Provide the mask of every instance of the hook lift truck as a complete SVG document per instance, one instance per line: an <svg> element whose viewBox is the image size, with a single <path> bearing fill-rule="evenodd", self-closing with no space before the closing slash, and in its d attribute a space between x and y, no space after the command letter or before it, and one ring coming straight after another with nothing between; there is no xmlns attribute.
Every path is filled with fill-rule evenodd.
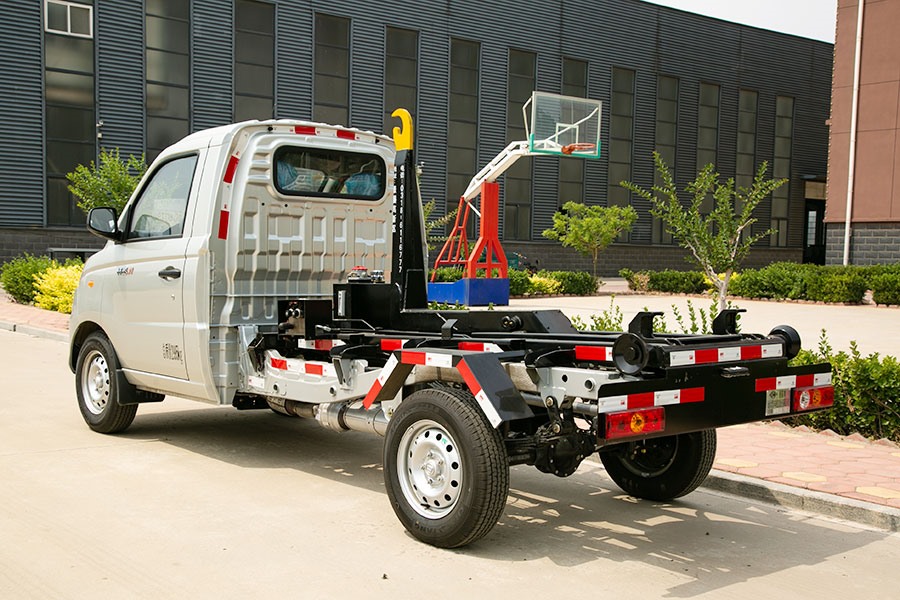
<svg viewBox="0 0 900 600"><path fill-rule="evenodd" d="M426 295L426 247L409 113L397 110L403 123L392 138L350 128L293 120L251 121L194 133L160 154L119 216L110 208L93 209L87 228L109 242L86 263L72 312L70 361L80 410L89 427L104 434L124 431L134 419L138 405L173 395L241 409L264 408L313 420L334 431L367 431L384 436L384 478L391 505L405 528L419 540L440 547L460 547L486 536L505 510L511 465L526 464L563 478L574 473L582 461L596 452L613 481L634 497L663 501L686 495L703 482L714 461L717 427L784 417L826 408L834 402L830 364L788 366L801 347L797 331L782 324L766 335L738 332L736 310L724 310L715 318L711 335L682 335L654 332L652 312L639 313L624 332L577 331L561 311L429 310ZM576 156L599 151L599 104L592 133L581 117L566 116L561 96L559 106L540 117L552 123L548 132L533 131L528 145L512 149L519 156L544 153ZM508 148L480 177L489 186L509 157Z"/></svg>

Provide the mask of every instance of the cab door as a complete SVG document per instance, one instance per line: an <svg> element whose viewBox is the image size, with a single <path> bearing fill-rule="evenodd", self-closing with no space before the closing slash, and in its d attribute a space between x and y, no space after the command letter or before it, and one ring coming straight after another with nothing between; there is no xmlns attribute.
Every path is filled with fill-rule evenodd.
<svg viewBox="0 0 900 600"><path fill-rule="evenodd" d="M184 279L193 275L185 272L188 238L185 220L190 213L189 206L194 203L202 169L198 168L199 155L195 153L173 158L156 166L125 218L123 242L115 246L108 278L112 280L108 318L109 334L123 368L182 379L187 379L187 355L184 344Z"/></svg>

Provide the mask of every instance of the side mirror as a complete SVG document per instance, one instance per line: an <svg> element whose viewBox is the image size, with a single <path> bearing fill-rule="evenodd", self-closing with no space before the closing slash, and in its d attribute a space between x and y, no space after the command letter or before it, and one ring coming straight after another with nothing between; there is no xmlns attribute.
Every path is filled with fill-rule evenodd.
<svg viewBox="0 0 900 600"><path fill-rule="evenodd" d="M118 227L117 222L117 215L115 209L108 207L98 207L90 210L87 220L87 229L92 233L102 238L118 241L121 239L121 232Z"/></svg>

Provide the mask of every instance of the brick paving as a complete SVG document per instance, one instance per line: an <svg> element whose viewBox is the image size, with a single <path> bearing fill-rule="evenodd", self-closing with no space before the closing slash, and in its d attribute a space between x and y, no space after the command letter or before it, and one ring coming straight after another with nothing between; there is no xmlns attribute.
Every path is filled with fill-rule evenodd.
<svg viewBox="0 0 900 600"><path fill-rule="evenodd" d="M900 509L900 446L886 440L871 441L859 435L841 436L829 431L815 433L804 428L791 428L778 421L728 427L719 430L717 456L714 469L798 488ZM7 329L20 326L23 331L34 330L56 337L67 333L69 316L11 302L0 290L0 328Z"/></svg>

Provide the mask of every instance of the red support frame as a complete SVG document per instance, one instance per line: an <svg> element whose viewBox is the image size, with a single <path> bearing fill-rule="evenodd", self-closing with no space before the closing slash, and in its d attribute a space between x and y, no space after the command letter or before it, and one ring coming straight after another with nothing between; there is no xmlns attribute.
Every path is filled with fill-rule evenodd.
<svg viewBox="0 0 900 600"><path fill-rule="evenodd" d="M500 278L508 278L508 261L500 244L498 235L499 227L499 184L495 182L483 182L481 188L481 215L479 236L466 262L466 277L475 278L478 269L485 269L485 278L492 278L494 269L498 269Z"/></svg>
<svg viewBox="0 0 900 600"><path fill-rule="evenodd" d="M479 269L485 269L485 278L492 278L496 268L499 278L508 278L508 262L499 240L499 184L495 182L484 182L481 187L480 200L481 213L479 236L470 253L466 230L471 205L461 197L453 229L434 263L434 269L445 266L464 266L466 278L475 278ZM432 273L431 281L435 279L436 273Z"/></svg>

